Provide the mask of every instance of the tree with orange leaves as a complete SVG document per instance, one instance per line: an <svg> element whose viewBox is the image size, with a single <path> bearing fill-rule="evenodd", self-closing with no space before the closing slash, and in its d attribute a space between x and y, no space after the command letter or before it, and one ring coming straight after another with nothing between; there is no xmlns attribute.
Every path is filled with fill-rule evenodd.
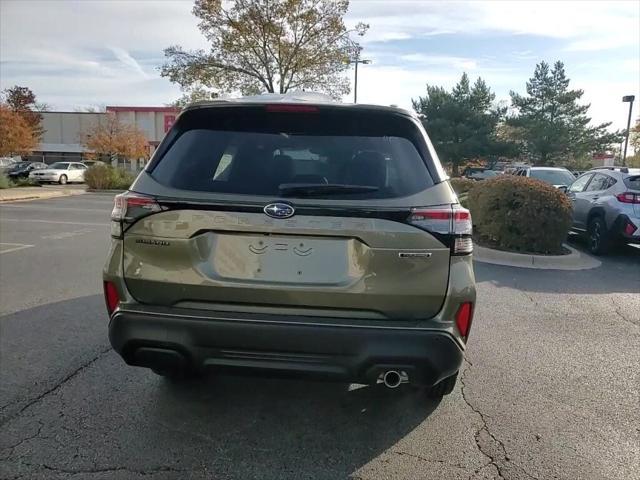
<svg viewBox="0 0 640 480"><path fill-rule="evenodd" d="M86 132L83 142L87 149L97 154L109 155L111 158L118 157L125 159L149 159L149 147L148 142L143 132L135 126L120 122L114 114L107 114L105 121L101 122L91 129Z"/></svg>
<svg viewBox="0 0 640 480"><path fill-rule="evenodd" d="M11 156L31 152L37 144L37 140L33 130L19 113L12 111L6 104L0 104L0 156Z"/></svg>

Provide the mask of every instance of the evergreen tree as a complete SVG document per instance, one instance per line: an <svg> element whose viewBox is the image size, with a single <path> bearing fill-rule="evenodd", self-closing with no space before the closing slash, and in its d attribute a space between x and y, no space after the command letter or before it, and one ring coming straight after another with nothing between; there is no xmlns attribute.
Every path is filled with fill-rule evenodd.
<svg viewBox="0 0 640 480"><path fill-rule="evenodd" d="M525 154L534 162L541 165L554 164L563 164L596 151L605 149L620 140L620 132L611 133L606 130L612 123L606 123L590 127L591 118L586 115L591 105L582 105L578 103L584 92L580 90L569 90L570 79L566 77L563 62L557 61L552 68L545 62L537 63L533 77L526 84L527 96L520 95L515 92L510 92L512 105L518 114L509 120L509 124L515 127Z"/></svg>
<svg viewBox="0 0 640 480"><path fill-rule="evenodd" d="M457 176L460 165L472 159L483 158L502 154L507 152L507 144L497 139L495 135L496 127L506 111L494 106L495 95L481 78L478 78L472 86L465 72L450 93L441 87L427 85L427 95L412 101L413 107L420 115L441 160L451 165L453 174Z"/></svg>

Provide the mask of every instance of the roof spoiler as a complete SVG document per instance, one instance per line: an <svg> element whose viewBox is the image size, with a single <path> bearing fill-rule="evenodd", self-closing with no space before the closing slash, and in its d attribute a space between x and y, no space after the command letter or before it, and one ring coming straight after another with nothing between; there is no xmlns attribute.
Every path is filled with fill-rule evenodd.
<svg viewBox="0 0 640 480"><path fill-rule="evenodd" d="M595 167L590 169L589 171L600 170L620 171L622 173L629 173L629 171L628 167L614 166L602 166L600 167Z"/></svg>

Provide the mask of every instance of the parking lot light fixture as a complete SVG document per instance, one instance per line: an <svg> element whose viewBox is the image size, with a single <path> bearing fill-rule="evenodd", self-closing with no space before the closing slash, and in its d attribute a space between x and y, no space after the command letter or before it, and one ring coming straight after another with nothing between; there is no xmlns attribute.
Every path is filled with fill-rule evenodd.
<svg viewBox="0 0 640 480"><path fill-rule="evenodd" d="M358 77L358 64L372 64L371 60L367 59L361 59L358 52L354 57L349 59L348 62L350 64L354 64L355 66L354 92L354 103L357 103L357 99Z"/></svg>
<svg viewBox="0 0 640 480"><path fill-rule="evenodd" d="M635 99L635 95L629 95L622 97L623 103L629 103L629 108L627 126L626 130L624 148L624 152L622 158L622 166L626 166L626 157L628 145L631 117L632 113L633 103Z"/></svg>

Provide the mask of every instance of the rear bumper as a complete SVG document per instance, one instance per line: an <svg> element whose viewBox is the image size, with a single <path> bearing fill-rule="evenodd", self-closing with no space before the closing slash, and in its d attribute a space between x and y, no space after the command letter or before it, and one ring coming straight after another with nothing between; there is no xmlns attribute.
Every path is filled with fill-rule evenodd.
<svg viewBox="0 0 640 480"><path fill-rule="evenodd" d="M41 175L37 176L29 176L30 179L37 181L59 181L60 175Z"/></svg>
<svg viewBox="0 0 640 480"><path fill-rule="evenodd" d="M615 234L619 236L622 241L626 243L640 244L640 218L635 217L631 217L625 214L620 214L616 219L613 225L612 230ZM627 234L625 230L629 223L636 228L631 235Z"/></svg>
<svg viewBox="0 0 640 480"><path fill-rule="evenodd" d="M205 312L194 315L189 311L158 312L120 309L113 314L109 326L109 336L112 346L128 364L152 368L170 368L188 366L201 370L214 369L252 370L256 372L288 373L296 375L308 374L352 382L374 383L381 372L391 369L407 371L411 384L434 385L457 372L463 361L462 346L445 330L329 324L307 318L277 318L262 316L243 318L232 317L227 313Z"/></svg>

